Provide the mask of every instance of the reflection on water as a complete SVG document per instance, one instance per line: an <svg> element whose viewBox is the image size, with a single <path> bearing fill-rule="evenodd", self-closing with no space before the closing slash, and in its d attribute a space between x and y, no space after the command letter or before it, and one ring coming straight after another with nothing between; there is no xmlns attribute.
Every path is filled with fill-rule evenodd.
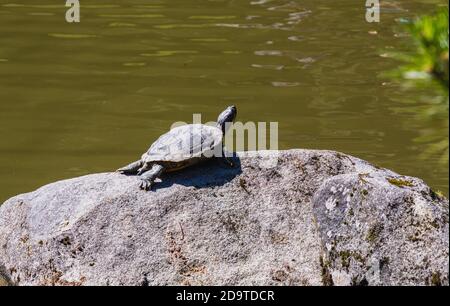
<svg viewBox="0 0 450 306"><path fill-rule="evenodd" d="M110 0L102 4L87 0L81 2L81 24L66 24L64 1L43 0L38 4L23 0L0 0L0 185L0 202L17 193L26 192L51 181L95 172L109 171L137 158L155 138L168 129L174 121L192 121L192 113L201 112L205 121L214 120L225 105L236 104L239 108L239 121L279 121L280 148L310 148L338 150L352 154L401 173L421 177L434 187L448 193L448 168L439 163L440 155L430 154L424 159L419 158L428 150L426 144L417 140L429 131L448 141L448 134L442 127L449 118L430 122L418 120L415 108L422 98L432 96L434 92L421 89L404 91L378 76L381 72L395 67L397 63L382 54L407 48L406 40L394 20L432 11L435 4L445 1L382 1L381 23L367 24L364 18L364 2L345 1L233 0L138 0L126 1Z"/></svg>

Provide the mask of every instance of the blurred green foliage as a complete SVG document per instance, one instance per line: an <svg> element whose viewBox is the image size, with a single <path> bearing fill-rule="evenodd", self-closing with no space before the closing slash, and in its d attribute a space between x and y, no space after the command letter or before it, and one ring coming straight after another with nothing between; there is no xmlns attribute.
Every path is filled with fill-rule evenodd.
<svg viewBox="0 0 450 306"><path fill-rule="evenodd" d="M402 81L403 85L419 87L429 87L436 88L436 95L425 99L427 101L426 105L418 105L416 110L421 121L428 120L427 128L423 128L419 131L420 136L415 139L416 142L424 145L421 151L420 157L424 159L433 158L438 158L444 166L448 166L449 154L449 140L448 135L449 119L449 32L448 7L439 10L436 14L422 16L410 21L403 20L407 31L412 40L414 47L413 51L409 53L396 53L391 56L405 63L388 75ZM442 135L447 135L443 139Z"/></svg>
<svg viewBox="0 0 450 306"><path fill-rule="evenodd" d="M395 71L393 75L408 81L421 82L436 82L448 95L449 87L449 35L448 8L444 8L433 15L426 15L406 23L406 27L415 45L415 52L408 54L395 54L394 57L406 63Z"/></svg>

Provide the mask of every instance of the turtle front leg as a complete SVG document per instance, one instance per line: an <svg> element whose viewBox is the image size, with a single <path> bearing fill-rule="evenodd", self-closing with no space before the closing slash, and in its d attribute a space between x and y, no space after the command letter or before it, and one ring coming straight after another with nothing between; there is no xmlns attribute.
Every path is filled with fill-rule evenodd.
<svg viewBox="0 0 450 306"><path fill-rule="evenodd" d="M234 167L234 164L231 158L227 157L224 157L225 163L232 168Z"/></svg>
<svg viewBox="0 0 450 306"><path fill-rule="evenodd" d="M164 172L165 168L161 165L157 164L153 164L152 168L139 176L141 180L140 187L141 189L146 190L150 190L156 178L160 177L163 172Z"/></svg>
<svg viewBox="0 0 450 306"><path fill-rule="evenodd" d="M118 172L122 174L137 174L139 169L140 169L143 164L142 160L138 160L124 167L117 169L116 172Z"/></svg>
<svg viewBox="0 0 450 306"><path fill-rule="evenodd" d="M222 156L225 163L229 166L233 168L234 166L234 164L231 158L227 156L226 157L226 153L224 147L222 147Z"/></svg>

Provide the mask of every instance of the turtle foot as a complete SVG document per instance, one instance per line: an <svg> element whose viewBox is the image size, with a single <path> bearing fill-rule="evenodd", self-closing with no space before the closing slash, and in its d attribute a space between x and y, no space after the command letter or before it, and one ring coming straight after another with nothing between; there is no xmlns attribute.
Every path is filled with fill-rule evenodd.
<svg viewBox="0 0 450 306"><path fill-rule="evenodd" d="M119 169L118 169L114 172L122 175L135 175L136 173L136 172L125 168L121 168Z"/></svg>
<svg viewBox="0 0 450 306"><path fill-rule="evenodd" d="M141 180L140 184L139 185L140 189L144 190L146 191L151 190L152 184L153 186L152 182L151 182L147 180Z"/></svg>

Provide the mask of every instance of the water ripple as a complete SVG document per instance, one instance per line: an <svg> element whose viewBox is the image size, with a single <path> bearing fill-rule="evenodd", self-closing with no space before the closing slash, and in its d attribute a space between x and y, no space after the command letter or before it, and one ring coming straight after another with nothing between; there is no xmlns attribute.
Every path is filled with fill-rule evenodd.
<svg viewBox="0 0 450 306"><path fill-rule="evenodd" d="M49 33L48 36L57 38L74 39L90 38L94 38L98 36L97 35L89 34L78 34L60 33Z"/></svg>
<svg viewBox="0 0 450 306"><path fill-rule="evenodd" d="M182 54L197 54L198 52L199 51L191 50L160 50L153 53L142 53L141 56L150 57L162 57L175 55Z"/></svg>
<svg viewBox="0 0 450 306"><path fill-rule="evenodd" d="M298 82L285 82L279 81L275 82L276 81L270 83L275 87L295 87L300 85L300 83Z"/></svg>
<svg viewBox="0 0 450 306"><path fill-rule="evenodd" d="M250 65L255 68L269 69L274 70L281 70L285 67L282 65L267 65L255 64Z"/></svg>
<svg viewBox="0 0 450 306"><path fill-rule="evenodd" d="M166 15L158 14L100 14L99 17L114 18L164 18L165 16Z"/></svg>

